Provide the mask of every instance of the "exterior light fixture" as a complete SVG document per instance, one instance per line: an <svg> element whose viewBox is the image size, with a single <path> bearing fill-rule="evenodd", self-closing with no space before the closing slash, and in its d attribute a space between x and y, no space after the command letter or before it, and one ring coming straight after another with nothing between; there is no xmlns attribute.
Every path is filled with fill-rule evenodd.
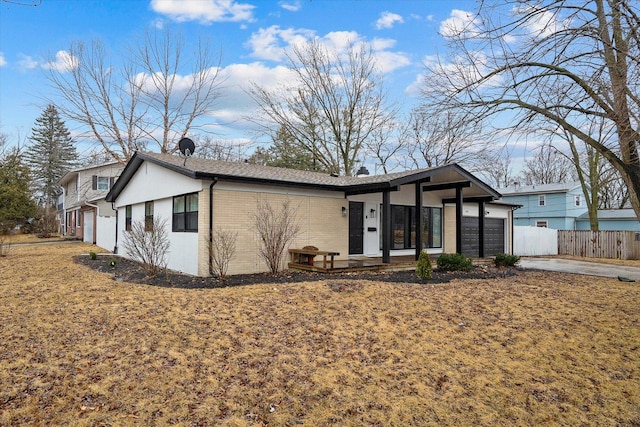
<svg viewBox="0 0 640 427"><path fill-rule="evenodd" d="M372 208L371 210L370 208L370 218L375 218L376 211L374 211L376 210Z"/></svg>
<svg viewBox="0 0 640 427"><path fill-rule="evenodd" d="M343 206L341 209L342 215L344 217L348 216L347 215L347 208Z"/></svg>

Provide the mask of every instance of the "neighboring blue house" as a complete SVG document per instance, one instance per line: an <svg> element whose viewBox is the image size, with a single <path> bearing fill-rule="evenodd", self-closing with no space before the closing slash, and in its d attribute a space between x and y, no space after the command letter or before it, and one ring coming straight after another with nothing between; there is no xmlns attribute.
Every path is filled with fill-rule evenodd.
<svg viewBox="0 0 640 427"><path fill-rule="evenodd" d="M637 218L633 209L610 209L606 210L598 210L599 229L602 231L610 230L621 231L640 231L640 223ZM576 218L576 230L590 230L590 225L588 213L586 213Z"/></svg>
<svg viewBox="0 0 640 427"><path fill-rule="evenodd" d="M522 186L517 184L497 190L503 196L501 200L510 203L523 206L514 211L513 226L524 226L545 227L560 230L571 230L576 229L576 219L587 212L587 208L582 189L579 182ZM587 230L588 228L588 216L587 218Z"/></svg>

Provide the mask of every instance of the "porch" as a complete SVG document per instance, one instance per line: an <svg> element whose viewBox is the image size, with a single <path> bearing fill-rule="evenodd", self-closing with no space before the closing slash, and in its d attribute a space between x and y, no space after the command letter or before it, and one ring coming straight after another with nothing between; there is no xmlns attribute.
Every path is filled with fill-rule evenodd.
<svg viewBox="0 0 640 427"><path fill-rule="evenodd" d="M404 270L415 269L416 261L414 255L404 255L402 256L391 256L390 263L384 263L382 257L353 257L347 260L334 260L332 269L330 266L324 267L322 260L316 261L312 265L305 263L289 263L288 268L292 270L300 270L327 273L337 273L365 271L396 270ZM432 258L432 263L435 263L436 258Z"/></svg>
<svg viewBox="0 0 640 427"><path fill-rule="evenodd" d="M414 255L391 256L390 263L384 263L382 257L353 257L347 260L334 260L334 268L324 268L322 260L314 262L313 266L308 264L289 263L288 268L292 270L298 270L332 274L333 273L343 273L367 271L386 271L415 270L416 266L416 261ZM472 258L473 265L485 265L493 263L493 258ZM437 259L440 254L432 254L431 259L434 270L437 266Z"/></svg>

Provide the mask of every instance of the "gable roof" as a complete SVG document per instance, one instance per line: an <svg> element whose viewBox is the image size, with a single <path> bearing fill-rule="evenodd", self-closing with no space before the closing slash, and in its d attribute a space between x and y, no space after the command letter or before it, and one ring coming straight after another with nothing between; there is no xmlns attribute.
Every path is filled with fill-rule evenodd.
<svg viewBox="0 0 640 427"><path fill-rule="evenodd" d="M59 179L58 184L61 185L65 184L81 172L93 169L97 169L109 167L124 168L124 166L118 162L114 161L115 162L109 162L101 164L97 164L93 165L76 168L68 171Z"/></svg>
<svg viewBox="0 0 640 427"><path fill-rule="evenodd" d="M513 196L527 194L538 194L559 193L568 192L580 187L580 182L569 182L567 183L539 184L533 185L526 185L524 186L515 184L498 190L504 196Z"/></svg>
<svg viewBox="0 0 640 427"><path fill-rule="evenodd" d="M639 221L633 209L604 209L597 211L597 215L599 220L624 220ZM588 212L581 215L576 218L577 221L589 221L589 216Z"/></svg>
<svg viewBox="0 0 640 427"><path fill-rule="evenodd" d="M212 180L216 179L225 181L305 188L310 188L333 191L343 191L347 194L354 194L398 189L400 185L418 182L430 182L433 177L439 175L446 177L455 176L471 182L489 197L496 199L500 197L499 193L464 169L456 164L433 168L419 169L387 174L356 177L344 176L335 176L325 173L267 166L245 163L203 159L194 157L185 158L169 154L135 152L106 198L109 202L113 203L143 162L147 161L194 179Z"/></svg>

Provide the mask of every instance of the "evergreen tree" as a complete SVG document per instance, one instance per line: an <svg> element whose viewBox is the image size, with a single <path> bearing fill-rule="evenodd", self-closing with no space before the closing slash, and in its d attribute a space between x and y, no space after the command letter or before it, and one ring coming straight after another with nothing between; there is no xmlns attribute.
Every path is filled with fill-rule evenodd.
<svg viewBox="0 0 640 427"><path fill-rule="evenodd" d="M29 138L32 143L25 155L25 160L31 169L34 188L46 207L54 204L57 196L61 193L61 187L57 184L62 175L74 166L77 160L77 153L70 133L61 119L55 106L51 103L37 120Z"/></svg>
<svg viewBox="0 0 640 427"><path fill-rule="evenodd" d="M6 233L17 225L23 224L29 219L34 217L37 212L37 206L31 197L29 168L25 164L21 154L16 147L5 152L0 152L0 234Z"/></svg>

